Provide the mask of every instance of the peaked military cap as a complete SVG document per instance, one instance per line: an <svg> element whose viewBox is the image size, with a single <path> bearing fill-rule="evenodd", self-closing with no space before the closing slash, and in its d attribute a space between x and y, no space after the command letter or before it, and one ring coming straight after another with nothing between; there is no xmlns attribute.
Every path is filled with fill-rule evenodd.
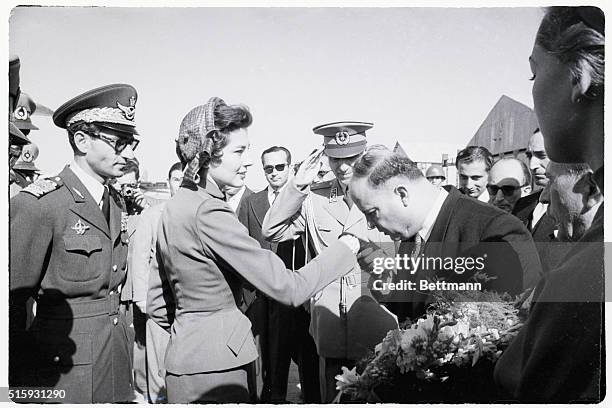
<svg viewBox="0 0 612 408"><path fill-rule="evenodd" d="M134 120L137 95L136 89L130 85L124 84L112 84L88 91L68 101L58 108L53 115L53 121L59 128L67 128L73 124L78 122L93 123L113 130L131 135L137 134Z"/></svg>
<svg viewBox="0 0 612 408"><path fill-rule="evenodd" d="M9 141L11 145L25 145L31 143L27 136L22 133L12 121L9 121Z"/></svg>
<svg viewBox="0 0 612 408"><path fill-rule="evenodd" d="M316 134L324 136L325 153L328 157L335 158L347 158L361 153L365 150L367 142L365 132L373 127L373 123L365 122L334 122L315 127L312 131Z"/></svg>
<svg viewBox="0 0 612 408"><path fill-rule="evenodd" d="M20 68L20 60L18 56L9 56L9 97L12 98L12 103L13 105L9 107L10 112L14 111L17 101L19 97L20 75L19 76Z"/></svg>
<svg viewBox="0 0 612 408"><path fill-rule="evenodd" d="M18 170L24 170L28 171L41 172L34 163L39 154L39 149L36 144L32 143L31 144L24 146L20 157L13 167L13 169Z"/></svg>
<svg viewBox="0 0 612 408"><path fill-rule="evenodd" d="M27 94L22 92L19 97L16 107L13 113L13 123L21 130L39 130L32 122L30 118L32 114L36 111L37 106L31 97Z"/></svg>

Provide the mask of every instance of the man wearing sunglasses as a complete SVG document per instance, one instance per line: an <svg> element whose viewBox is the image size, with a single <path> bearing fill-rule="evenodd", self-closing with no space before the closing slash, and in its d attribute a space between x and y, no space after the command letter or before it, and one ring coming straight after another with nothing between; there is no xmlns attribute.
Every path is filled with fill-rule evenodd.
<svg viewBox="0 0 612 408"><path fill-rule="evenodd" d="M531 191L531 175L528 167L521 161L513 157L505 157L496 162L492 167L489 174L489 182L487 185L487 190L489 194L489 203L507 212L512 213L514 207L520 198L528 195Z"/></svg>
<svg viewBox="0 0 612 408"><path fill-rule="evenodd" d="M134 120L137 92L131 85L115 84L91 90L68 101L54 112L53 121L58 127L66 129L74 160L56 176L39 179L12 198L10 204L10 382L12 386L50 387L62 391L62 402L81 403L130 401L133 397L132 382L131 345L125 308L119 306L121 288L126 279L127 235L127 216L123 200L108 184L109 179L122 176L127 160L134 158L134 150L138 143ZM37 301L37 309L31 332L25 329L25 304L31 296Z"/></svg>

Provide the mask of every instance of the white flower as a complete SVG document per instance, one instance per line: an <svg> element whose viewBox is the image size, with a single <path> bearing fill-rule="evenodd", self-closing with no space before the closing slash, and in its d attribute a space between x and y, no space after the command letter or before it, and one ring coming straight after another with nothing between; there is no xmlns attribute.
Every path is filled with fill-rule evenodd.
<svg viewBox="0 0 612 408"><path fill-rule="evenodd" d="M342 366L342 374L336 375L335 378L337 380L336 385L336 390L342 390L351 386L359 382L359 376L356 372L356 366L351 370L344 366Z"/></svg>

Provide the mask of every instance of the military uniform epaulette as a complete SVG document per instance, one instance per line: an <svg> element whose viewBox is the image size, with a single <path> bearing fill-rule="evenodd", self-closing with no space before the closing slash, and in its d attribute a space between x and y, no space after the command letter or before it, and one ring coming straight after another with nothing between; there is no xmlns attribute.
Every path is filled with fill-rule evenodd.
<svg viewBox="0 0 612 408"><path fill-rule="evenodd" d="M335 180L334 178L333 180L329 180L324 182L312 184L310 187L311 191L324 189L329 188L331 187Z"/></svg>
<svg viewBox="0 0 612 408"><path fill-rule="evenodd" d="M26 187L20 191L33 195L38 198L39 198L57 189L63 185L63 182L59 176L55 176L48 178L40 178Z"/></svg>

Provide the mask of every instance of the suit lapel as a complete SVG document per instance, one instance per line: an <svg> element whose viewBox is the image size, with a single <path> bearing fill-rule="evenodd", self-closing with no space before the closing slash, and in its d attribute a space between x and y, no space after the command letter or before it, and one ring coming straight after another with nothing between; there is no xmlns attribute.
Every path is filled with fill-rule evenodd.
<svg viewBox="0 0 612 408"><path fill-rule="evenodd" d="M256 219L260 226L262 225L266 214L270 207L269 202L267 196L268 190L267 188L262 191L254 195L254 199L250 200L253 210Z"/></svg>
<svg viewBox="0 0 612 408"><path fill-rule="evenodd" d="M76 201L71 205L70 210L76 214L85 221L89 222L93 226L100 230L106 235L110 237L110 232L109 227L100 208L86 188L68 166L60 173L60 176Z"/></svg>
<svg viewBox="0 0 612 408"><path fill-rule="evenodd" d="M444 201L431 231L428 242L437 242L439 243L444 241L446 237L446 233L456 205L461 195L454 187L448 190L448 195Z"/></svg>
<svg viewBox="0 0 612 408"><path fill-rule="evenodd" d="M325 210L340 223L344 227L347 221L349 214L349 209L344 199L342 190L336 179L336 181L332 184L332 191L335 187L337 194L335 201L331 201L331 197L325 198L329 201L328 205L324 206ZM331 189L330 191L330 197L331 195Z"/></svg>
<svg viewBox="0 0 612 408"><path fill-rule="evenodd" d="M355 204L353 205L349 211L348 216L344 225L344 231L348 231L352 230L361 232L359 236L366 236L367 232L367 227L365 217Z"/></svg>
<svg viewBox="0 0 612 408"><path fill-rule="evenodd" d="M116 242L116 240L119 236L121 232L122 210L121 206L117 202L119 199L116 193L112 192L111 191L110 210L110 218L109 222L110 226L110 232L111 242Z"/></svg>

